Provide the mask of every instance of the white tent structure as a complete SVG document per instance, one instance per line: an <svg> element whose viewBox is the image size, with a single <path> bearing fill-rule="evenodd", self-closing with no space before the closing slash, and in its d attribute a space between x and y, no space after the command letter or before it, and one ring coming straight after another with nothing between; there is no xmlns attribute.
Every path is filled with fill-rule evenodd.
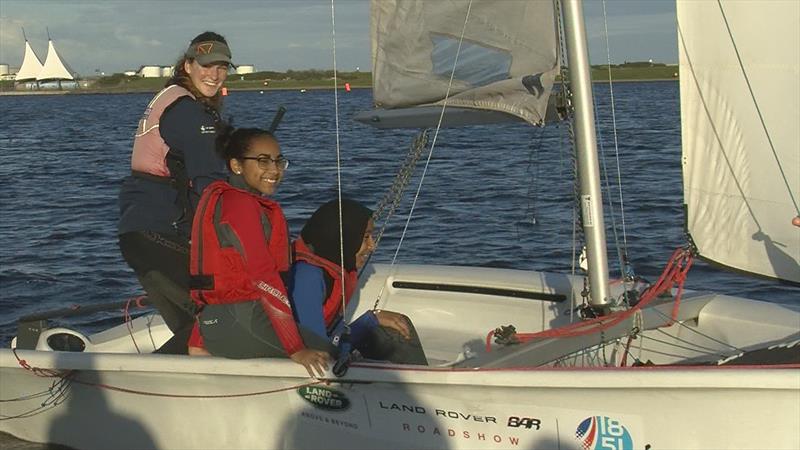
<svg viewBox="0 0 800 450"><path fill-rule="evenodd" d="M25 51L22 64L18 72L17 71L16 81L35 81L42 70L43 66L40 60L31 47L27 39L25 39Z"/></svg>
<svg viewBox="0 0 800 450"><path fill-rule="evenodd" d="M41 70L36 77L36 81L55 80L74 80L73 70L63 60L55 49L52 39L49 38L47 58Z"/></svg>

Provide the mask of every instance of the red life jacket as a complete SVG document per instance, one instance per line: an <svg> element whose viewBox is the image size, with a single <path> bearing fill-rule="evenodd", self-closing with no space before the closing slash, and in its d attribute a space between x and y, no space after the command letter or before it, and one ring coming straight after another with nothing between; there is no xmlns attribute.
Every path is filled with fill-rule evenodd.
<svg viewBox="0 0 800 450"><path fill-rule="evenodd" d="M238 189L223 181L215 181L205 189L197 208L196 216L193 222L190 265L190 274L193 278L192 298L199 304L216 304L235 303L257 299L265 291L287 306L286 312L290 312L285 286L271 286L280 292L270 292L270 288L259 289L248 274L245 260L240 250L241 243L225 243L220 240L224 237L218 235L217 220L219 216L219 203L225 192L236 192L249 197L260 207L271 228L268 244L268 251L275 260L279 272L289 271L290 261L290 254L287 223L279 205L270 199L258 197L244 190Z"/></svg>
<svg viewBox="0 0 800 450"><path fill-rule="evenodd" d="M303 261L314 266L319 267L325 271L333 281L333 286L330 293L323 303L323 313L326 327L330 327L342 313L342 267L326 259L317 256L301 238L294 242L294 256L296 261ZM348 304L358 283L357 270L345 271L345 303Z"/></svg>

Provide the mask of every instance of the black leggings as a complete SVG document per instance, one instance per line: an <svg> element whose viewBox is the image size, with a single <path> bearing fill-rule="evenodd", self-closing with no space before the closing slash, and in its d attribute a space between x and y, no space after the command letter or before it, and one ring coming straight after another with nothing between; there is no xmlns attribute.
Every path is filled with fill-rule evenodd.
<svg viewBox="0 0 800 450"><path fill-rule="evenodd" d="M395 363L401 364L422 365L428 365L427 359L415 328L409 319L408 322L411 334L411 338L407 340L397 331L391 328L379 326L372 330L361 342L355 343L355 346L364 357L368 359L389 361Z"/></svg>
<svg viewBox="0 0 800 450"><path fill-rule="evenodd" d="M267 357L288 357L275 331L269 318L258 301L248 301L243 303L225 304L214 304L206 305L198 316L201 335L203 336L205 348L213 355L236 359ZM335 347L326 339L320 337L298 324L298 329L306 347L319 350L325 351L335 357L337 352Z"/></svg>
<svg viewBox="0 0 800 450"><path fill-rule="evenodd" d="M147 294L148 301L157 309L175 337L162 347L161 352L172 353L186 353L186 343L194 321L195 305L189 294L189 253L188 242L176 235L170 235L153 232L130 232L119 235L119 246L124 259L134 271Z"/></svg>

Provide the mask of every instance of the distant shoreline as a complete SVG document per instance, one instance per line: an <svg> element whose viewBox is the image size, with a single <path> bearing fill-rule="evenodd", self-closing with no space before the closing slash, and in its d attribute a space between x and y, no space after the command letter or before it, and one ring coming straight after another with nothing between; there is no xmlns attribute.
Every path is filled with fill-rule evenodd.
<svg viewBox="0 0 800 450"><path fill-rule="evenodd" d="M0 91L0 96L18 96L41 95L89 95L112 94L131 94L154 93L161 89L137 89L127 90L111 88L107 89L90 89L56 90ZM299 90L332 90L332 86L314 85L299 87L240 87L242 88L229 87L228 92L278 91ZM657 78L655 79L627 79L611 80L615 83L630 83L680 81L676 78ZM371 89L373 86L351 86L351 89ZM594 80L593 83L608 84L609 80ZM344 89L344 85L340 85L338 89ZM555 84L560 84L557 80Z"/></svg>

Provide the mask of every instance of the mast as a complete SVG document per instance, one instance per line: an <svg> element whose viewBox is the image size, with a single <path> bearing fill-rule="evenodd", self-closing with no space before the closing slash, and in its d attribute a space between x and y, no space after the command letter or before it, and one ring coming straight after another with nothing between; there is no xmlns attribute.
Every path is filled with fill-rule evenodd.
<svg viewBox="0 0 800 450"><path fill-rule="evenodd" d="M582 5L582 0L562 0L562 6L568 61L568 70L571 87L575 118L575 135L578 157L578 174L580 182L580 198L584 234L586 238L586 247L590 288L589 304L597 309L607 309L610 305L607 253L598 157L589 61Z"/></svg>

